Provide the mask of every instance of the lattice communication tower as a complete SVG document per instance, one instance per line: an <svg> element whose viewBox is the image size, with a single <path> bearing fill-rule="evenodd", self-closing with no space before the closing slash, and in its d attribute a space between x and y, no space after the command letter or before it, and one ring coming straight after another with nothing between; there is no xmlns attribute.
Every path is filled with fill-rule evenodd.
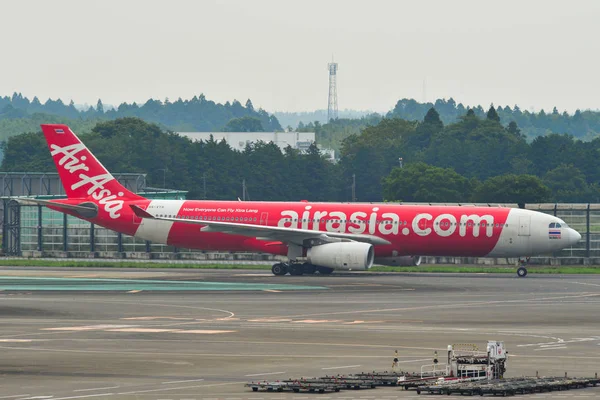
<svg viewBox="0 0 600 400"><path fill-rule="evenodd" d="M328 122L332 119L337 119L338 117L337 87L337 72L338 64L334 62L328 64L329 76L329 85L328 108Z"/></svg>

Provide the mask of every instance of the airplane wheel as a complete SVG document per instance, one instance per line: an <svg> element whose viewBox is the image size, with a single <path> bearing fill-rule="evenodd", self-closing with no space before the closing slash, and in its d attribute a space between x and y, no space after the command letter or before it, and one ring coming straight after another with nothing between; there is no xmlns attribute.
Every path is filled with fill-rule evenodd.
<svg viewBox="0 0 600 400"><path fill-rule="evenodd" d="M281 263L277 263L272 266L272 273L277 276L282 276L288 273L287 268L285 264Z"/></svg>
<svg viewBox="0 0 600 400"><path fill-rule="evenodd" d="M329 275L330 274L333 272L333 268L323 267L317 267L317 271L321 274Z"/></svg>
<svg viewBox="0 0 600 400"><path fill-rule="evenodd" d="M297 276L303 275L304 272L303 265L291 265L289 269L290 275Z"/></svg>
<svg viewBox="0 0 600 400"><path fill-rule="evenodd" d="M523 277L527 276L528 271L527 270L525 267L519 267L517 271L517 275L522 278Z"/></svg>
<svg viewBox="0 0 600 400"><path fill-rule="evenodd" d="M303 267L304 274L313 274L317 271L317 267L316 266L309 263L304 263L302 267Z"/></svg>

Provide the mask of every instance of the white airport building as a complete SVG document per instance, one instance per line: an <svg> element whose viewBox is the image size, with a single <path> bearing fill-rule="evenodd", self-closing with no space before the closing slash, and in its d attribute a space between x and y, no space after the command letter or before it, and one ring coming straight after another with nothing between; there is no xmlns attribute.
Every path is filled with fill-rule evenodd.
<svg viewBox="0 0 600 400"><path fill-rule="evenodd" d="M288 145L295 149L306 151L315 140L315 132L177 132L178 135L184 136L194 141L209 141L212 134L215 141L221 141L225 140L234 150L243 151L247 144L262 141L266 143L272 142L278 146L283 151ZM324 149L320 148L321 152L333 160L335 159L335 152L331 149Z"/></svg>

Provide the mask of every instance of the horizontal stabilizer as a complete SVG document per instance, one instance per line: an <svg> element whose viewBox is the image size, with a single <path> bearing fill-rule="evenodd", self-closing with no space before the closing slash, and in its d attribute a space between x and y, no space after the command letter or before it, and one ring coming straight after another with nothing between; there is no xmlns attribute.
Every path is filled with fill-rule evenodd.
<svg viewBox="0 0 600 400"><path fill-rule="evenodd" d="M130 205L131 208L136 216L140 218L155 219L155 217L151 214L147 212L147 211L136 205Z"/></svg>
<svg viewBox="0 0 600 400"><path fill-rule="evenodd" d="M26 198L18 198L14 200L16 200L19 204L24 205L36 205L47 206L58 209L62 211L71 211L75 212L81 216L85 218L93 218L98 215L98 210L97 206L93 203L89 202L84 202L77 205L60 203L56 201Z"/></svg>

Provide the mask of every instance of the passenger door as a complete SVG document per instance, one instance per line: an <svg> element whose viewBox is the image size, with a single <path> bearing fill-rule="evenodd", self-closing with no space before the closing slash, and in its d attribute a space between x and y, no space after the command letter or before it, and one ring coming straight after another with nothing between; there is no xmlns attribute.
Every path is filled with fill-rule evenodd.
<svg viewBox="0 0 600 400"><path fill-rule="evenodd" d="M530 231L531 217L529 216L519 216L519 226L518 235L521 236L530 236Z"/></svg>

